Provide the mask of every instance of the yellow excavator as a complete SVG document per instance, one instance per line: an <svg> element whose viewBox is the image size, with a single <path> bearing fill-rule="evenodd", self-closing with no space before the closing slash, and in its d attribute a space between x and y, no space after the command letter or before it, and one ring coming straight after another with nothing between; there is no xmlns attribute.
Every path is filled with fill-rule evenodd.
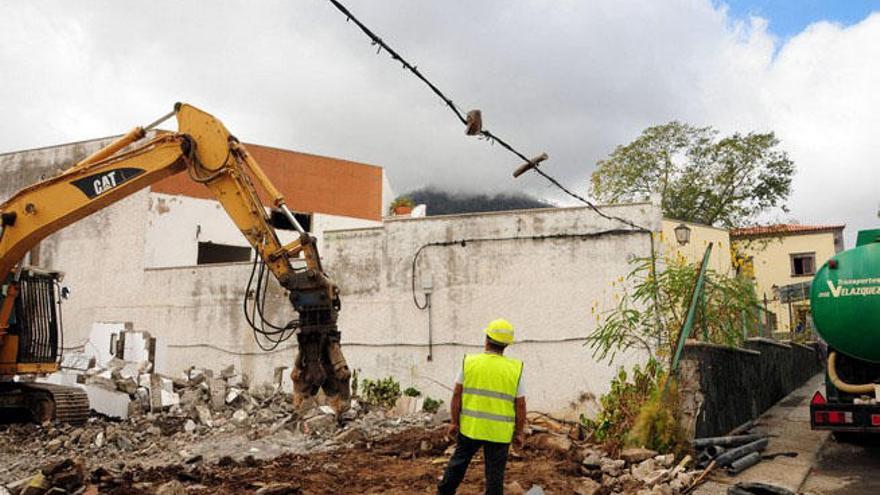
<svg viewBox="0 0 880 495"><path fill-rule="evenodd" d="M32 378L57 371L60 365L59 273L26 266L26 254L47 236L166 177L186 172L192 180L207 187L254 249L262 270L268 269L288 293L297 318L282 326L257 324L256 310L246 317L255 331L275 337L297 335L298 350L292 373L295 408L322 389L337 412L346 408L350 397L350 372L341 349L336 317L340 308L339 290L323 270L314 238L302 228L280 193L246 149L215 117L190 105L177 102L173 111L147 126L138 127L54 177L25 188L0 205L0 409L27 410L36 421L85 422L89 409L87 397L80 388L35 382ZM280 242L275 227L283 226L297 230L299 238L286 245ZM149 139L148 132L176 115L178 132L155 131ZM260 184L273 208L266 210L253 184ZM262 311L262 301L254 301L255 308Z"/></svg>

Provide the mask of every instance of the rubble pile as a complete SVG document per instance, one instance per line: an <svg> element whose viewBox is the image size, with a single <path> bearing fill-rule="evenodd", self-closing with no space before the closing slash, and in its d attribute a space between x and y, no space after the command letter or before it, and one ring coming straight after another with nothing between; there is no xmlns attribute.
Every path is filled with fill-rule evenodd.
<svg viewBox="0 0 880 495"><path fill-rule="evenodd" d="M0 480L7 482L34 476L34 464L67 462L72 459L84 459L87 468L101 468L113 473L119 473L134 465L146 466L193 465L218 461L226 457L239 461L248 457L268 459L286 453L303 454L329 450L385 436L397 431L439 424L448 417L448 411L432 414L422 412L402 415L354 399L346 411L338 414L327 405L318 405L300 414L293 410L291 396L283 392L281 383L249 387L248 377L230 366L217 373L207 369L190 368L179 377L170 378L111 360L109 367L82 374L86 386L125 396L127 414L122 418L101 414L93 415L84 425L52 424L13 424L0 426Z"/></svg>
<svg viewBox="0 0 880 495"><path fill-rule="evenodd" d="M700 471L688 471L687 466L690 459L686 457L683 461L676 464L674 454L661 455L651 449L633 448L623 450L618 459L611 458L606 453L599 449L589 447L579 450L578 455L581 459L581 473L587 478L576 492L580 495L592 495L600 493L612 493L646 495L670 495L682 493L693 483Z"/></svg>
<svg viewBox="0 0 880 495"><path fill-rule="evenodd" d="M572 490L579 495L633 494L638 495L674 495L684 493L694 484L701 471L689 469L692 457L686 456L677 462L673 454L662 454L645 448L631 448L621 451L618 456L613 456L599 446L582 441L583 433L578 425L566 425L540 413L530 413L528 417L530 434L527 441L527 448L550 452L573 460L576 465ZM513 486L507 492L518 493L517 486ZM518 482L518 486L530 486Z"/></svg>

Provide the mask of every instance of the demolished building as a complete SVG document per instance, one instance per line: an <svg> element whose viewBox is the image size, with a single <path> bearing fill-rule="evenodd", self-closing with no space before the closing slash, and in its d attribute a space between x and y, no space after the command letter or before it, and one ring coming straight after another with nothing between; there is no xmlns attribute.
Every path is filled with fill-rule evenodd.
<svg viewBox="0 0 880 495"><path fill-rule="evenodd" d="M622 356L613 366L594 360L582 341L598 324L597 314L614 306L614 286L629 272L631 259L650 255L650 233L661 230L660 206L652 202L602 207L605 211L647 228L641 231L581 207L411 218L382 218L392 194L383 170L378 167L250 145L254 155L318 237L326 269L341 287L342 308L339 325L351 366L364 377L394 376L405 385L415 385L434 397L445 397L463 354L480 349L482 324L501 314L515 322L522 342L510 351L526 362L531 395L551 412L595 411L616 366L638 362L643 356ZM130 331L147 333L157 341L153 372L175 378L192 366L217 369L232 365L259 383L272 381L279 370L292 365L295 342L289 341L267 353L259 348L241 310L252 259L245 241L213 200L182 176L173 176L46 239L31 255L32 263L66 272L65 284L73 295L64 303L65 348L77 352L93 344L93 328L130 323ZM95 141L0 155L0 169L9 180L0 185L0 198L60 170L107 142ZM266 309L270 320L282 323L293 317L286 296L277 289L270 291ZM301 203L318 191L312 203ZM106 334L97 340L108 346Z"/></svg>

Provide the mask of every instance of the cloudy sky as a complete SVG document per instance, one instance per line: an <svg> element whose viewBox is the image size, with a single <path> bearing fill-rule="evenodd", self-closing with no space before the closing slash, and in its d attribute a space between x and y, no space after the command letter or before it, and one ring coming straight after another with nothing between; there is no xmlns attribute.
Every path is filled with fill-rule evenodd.
<svg viewBox="0 0 880 495"><path fill-rule="evenodd" d="M443 0L346 0L350 9L450 95L462 108L482 108L485 126L532 155L549 152L548 170L582 194L596 162L648 126L677 119L730 132L775 130L798 167L789 216L805 223L847 222L850 240L857 228L876 225L880 188L880 1L654 0ZM459 123L420 82L381 54L325 0L241 2L68 2L0 2L0 152L116 134L166 113L175 101L187 101L215 114L242 140L383 165L398 193L428 184L470 191L520 190L570 205L534 173L514 181L509 174L520 163L498 147L465 136Z"/></svg>

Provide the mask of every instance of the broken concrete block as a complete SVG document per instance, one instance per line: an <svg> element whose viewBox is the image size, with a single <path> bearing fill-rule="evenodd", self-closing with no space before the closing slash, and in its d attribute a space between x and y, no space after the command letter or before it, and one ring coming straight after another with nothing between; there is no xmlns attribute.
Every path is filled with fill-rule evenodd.
<svg viewBox="0 0 880 495"><path fill-rule="evenodd" d="M197 426L195 422L190 419L187 419L185 423L183 428L186 433L191 433L195 430Z"/></svg>
<svg viewBox="0 0 880 495"><path fill-rule="evenodd" d="M126 330L120 333L120 338L122 342L122 352L118 357L130 362L153 362L153 344L154 340L148 332L130 330Z"/></svg>
<svg viewBox="0 0 880 495"><path fill-rule="evenodd" d="M108 372L106 375L103 372L98 374L88 376L84 379L86 384L91 385L102 387L108 390L116 390L116 385L114 380L110 377Z"/></svg>
<svg viewBox="0 0 880 495"><path fill-rule="evenodd" d="M116 381L116 388L120 391L130 395L134 395L138 389L138 385L133 378L123 378Z"/></svg>
<svg viewBox="0 0 880 495"><path fill-rule="evenodd" d="M636 465L631 468L631 472L634 478L640 481L645 482L656 470L656 463L652 457L647 459Z"/></svg>
<svg viewBox="0 0 880 495"><path fill-rule="evenodd" d="M225 399L225 403L230 404L234 403L240 396L243 390L234 387L230 387L226 395Z"/></svg>
<svg viewBox="0 0 880 495"><path fill-rule="evenodd" d="M240 410L236 410L232 417L234 421L238 423L242 423L247 420L248 416L247 412L242 409L238 409Z"/></svg>
<svg viewBox="0 0 880 495"><path fill-rule="evenodd" d="M149 361L133 362L126 361L120 369L119 367L119 374L124 378L138 379L139 375L149 372L151 367Z"/></svg>
<svg viewBox="0 0 880 495"><path fill-rule="evenodd" d="M91 409L100 414L115 418L126 419L129 417L129 404L131 400L128 394L114 390L110 390L102 386L93 384L86 384L84 388L88 396Z"/></svg>
<svg viewBox="0 0 880 495"><path fill-rule="evenodd" d="M188 389L184 389L180 398L180 403L181 407L188 408L197 405L201 404L202 391L199 389L194 389L190 388Z"/></svg>
<svg viewBox="0 0 880 495"><path fill-rule="evenodd" d="M79 373L63 369L56 372L37 379L38 382L72 386L73 385L77 385L79 376L84 376Z"/></svg>
<svg viewBox="0 0 880 495"><path fill-rule="evenodd" d="M82 352L65 352L62 358L61 364L62 368L79 370L84 371L90 368L94 368L96 365L96 360L94 356L90 356Z"/></svg>
<svg viewBox="0 0 880 495"><path fill-rule="evenodd" d="M151 409L155 411L175 405L179 405L181 400L179 395L173 392L173 381L154 373L149 375L140 375L143 376L149 376L150 385L149 388Z"/></svg>
<svg viewBox="0 0 880 495"><path fill-rule="evenodd" d="M219 410L225 405L225 401L227 389L226 381L220 378L212 378L209 382L210 387L211 407L215 410Z"/></svg>
<svg viewBox="0 0 880 495"><path fill-rule="evenodd" d="M322 435L335 431L337 424L337 422L335 414L320 414L302 422L303 433Z"/></svg>
<svg viewBox="0 0 880 495"><path fill-rule="evenodd" d="M156 490L156 495L186 495L187 491L185 487L181 482L176 480L172 480L165 483L159 486Z"/></svg>
<svg viewBox="0 0 880 495"><path fill-rule="evenodd" d="M87 343L84 348L84 352L87 356L95 358L97 367L105 367L109 360L113 358L116 354L116 346L121 332L132 329L132 324L129 322L96 322L92 326Z"/></svg>
<svg viewBox="0 0 880 495"><path fill-rule="evenodd" d="M198 385L204 383L207 379L213 378L213 374L212 370L204 369L203 368L191 367L187 375L190 385Z"/></svg>
<svg viewBox="0 0 880 495"><path fill-rule="evenodd" d="M406 416L421 413L424 402L424 397L418 397L402 396L397 401L392 411L395 416Z"/></svg>
<svg viewBox="0 0 880 495"><path fill-rule="evenodd" d="M549 433L534 434L534 443L542 449L556 451L562 453L566 453L571 449L572 443L570 439L566 436ZM622 460L620 464L624 464Z"/></svg>
<svg viewBox="0 0 880 495"><path fill-rule="evenodd" d="M274 373L274 382L276 389L288 394L292 394L294 388L291 376L291 367L276 367Z"/></svg>
<svg viewBox="0 0 880 495"><path fill-rule="evenodd" d="M575 493L578 495L595 495L601 492L602 486L601 484L589 478L583 478L580 480L580 484L575 487Z"/></svg>
<svg viewBox="0 0 880 495"><path fill-rule="evenodd" d="M199 420L202 424L209 427L213 427L213 419L210 410L206 406L202 405L198 405L195 409Z"/></svg>
<svg viewBox="0 0 880 495"><path fill-rule="evenodd" d="M167 408L181 404L180 403L180 398L178 394L173 392L169 392L163 389L160 389L160 407L164 409Z"/></svg>
<svg viewBox="0 0 880 495"><path fill-rule="evenodd" d="M631 465L640 463L650 458L653 458L659 454L655 451L643 448L627 448L620 452L620 458L622 459Z"/></svg>

